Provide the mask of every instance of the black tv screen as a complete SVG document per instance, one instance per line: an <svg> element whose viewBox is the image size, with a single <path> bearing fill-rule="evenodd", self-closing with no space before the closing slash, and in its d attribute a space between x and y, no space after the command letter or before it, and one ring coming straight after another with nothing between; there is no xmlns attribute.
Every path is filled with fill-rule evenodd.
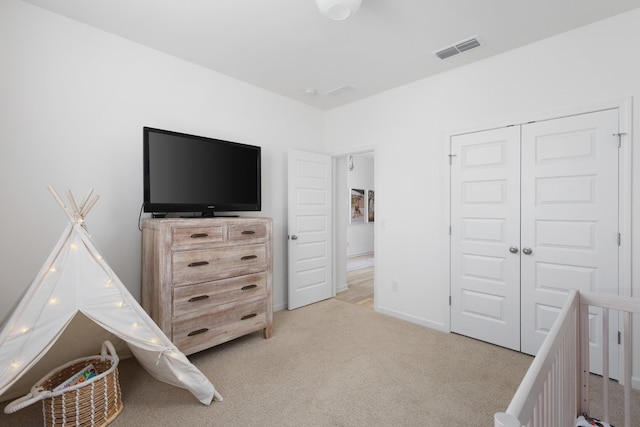
<svg viewBox="0 0 640 427"><path fill-rule="evenodd" d="M261 211L261 147L147 127L143 127L144 188L144 211L156 213L187 212L210 214L219 211Z"/></svg>

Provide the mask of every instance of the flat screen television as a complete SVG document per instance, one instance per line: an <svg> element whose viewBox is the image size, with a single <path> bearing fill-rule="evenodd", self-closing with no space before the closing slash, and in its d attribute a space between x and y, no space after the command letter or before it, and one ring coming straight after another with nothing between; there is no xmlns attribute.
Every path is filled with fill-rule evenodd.
<svg viewBox="0 0 640 427"><path fill-rule="evenodd" d="M261 148L257 146L152 128L143 127L144 191L144 211L159 214L179 212L191 212L205 216L212 216L214 212L245 211L261 211Z"/></svg>

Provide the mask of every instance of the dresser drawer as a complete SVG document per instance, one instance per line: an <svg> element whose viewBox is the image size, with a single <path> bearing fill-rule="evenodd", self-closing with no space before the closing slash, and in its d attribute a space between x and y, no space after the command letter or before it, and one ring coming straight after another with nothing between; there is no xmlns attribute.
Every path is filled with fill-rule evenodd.
<svg viewBox="0 0 640 427"><path fill-rule="evenodd" d="M230 225L228 231L228 238L230 242L244 241L251 240L258 240L256 239L264 240L267 236L267 226L263 223L253 223L255 224Z"/></svg>
<svg viewBox="0 0 640 427"><path fill-rule="evenodd" d="M250 244L221 248L175 252L172 256L172 269L173 273L172 282L174 286L208 281L259 272L267 269L267 249L266 244Z"/></svg>
<svg viewBox="0 0 640 427"><path fill-rule="evenodd" d="M266 315L266 298L255 302L225 306L218 310L212 310L196 317L174 323L172 337L174 344L181 350L189 349L188 354L212 346L263 328L267 326Z"/></svg>
<svg viewBox="0 0 640 427"><path fill-rule="evenodd" d="M262 272L243 276L198 284L183 286L174 288L173 293L173 317L179 317L200 310L208 310L220 305L235 301L239 301L267 296L267 272Z"/></svg>
<svg viewBox="0 0 640 427"><path fill-rule="evenodd" d="M220 243L224 242L224 238L225 226L204 226L202 227L186 227L184 228L176 227L172 229L172 249L176 250L179 249L191 248L212 243Z"/></svg>

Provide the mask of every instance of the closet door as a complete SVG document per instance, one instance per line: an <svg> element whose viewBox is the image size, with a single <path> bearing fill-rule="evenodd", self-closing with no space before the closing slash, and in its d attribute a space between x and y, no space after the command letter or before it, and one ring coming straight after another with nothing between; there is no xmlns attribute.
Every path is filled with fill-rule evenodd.
<svg viewBox="0 0 640 427"><path fill-rule="evenodd" d="M618 294L618 137L618 109L522 125L521 208L522 352L535 355L565 302L569 289L575 288L581 291L593 291ZM593 311L590 316L595 329L590 336L592 372L601 373L602 320L600 311ZM617 372L617 347L614 342L611 346L610 360L616 365L611 367L612 376ZM611 316L613 335L617 329L617 316Z"/></svg>
<svg viewBox="0 0 640 427"><path fill-rule="evenodd" d="M520 350L520 257L519 251L520 229L520 127L510 127L452 137L451 149L451 328L454 332L516 350Z"/></svg>

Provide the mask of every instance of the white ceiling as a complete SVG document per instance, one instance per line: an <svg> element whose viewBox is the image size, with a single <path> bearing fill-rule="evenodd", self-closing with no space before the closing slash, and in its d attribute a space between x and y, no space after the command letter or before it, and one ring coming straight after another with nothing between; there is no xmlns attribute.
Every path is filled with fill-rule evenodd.
<svg viewBox="0 0 640 427"><path fill-rule="evenodd" d="M364 0L358 12L345 21L332 21L319 13L313 0L23 0L30 3L117 35L321 109L329 109L542 39L639 7L640 0ZM444 60L437 59L433 52L477 34L482 43L480 47ZM354 88L339 95L326 93L345 86ZM310 87L318 93L313 97L304 93Z"/></svg>

